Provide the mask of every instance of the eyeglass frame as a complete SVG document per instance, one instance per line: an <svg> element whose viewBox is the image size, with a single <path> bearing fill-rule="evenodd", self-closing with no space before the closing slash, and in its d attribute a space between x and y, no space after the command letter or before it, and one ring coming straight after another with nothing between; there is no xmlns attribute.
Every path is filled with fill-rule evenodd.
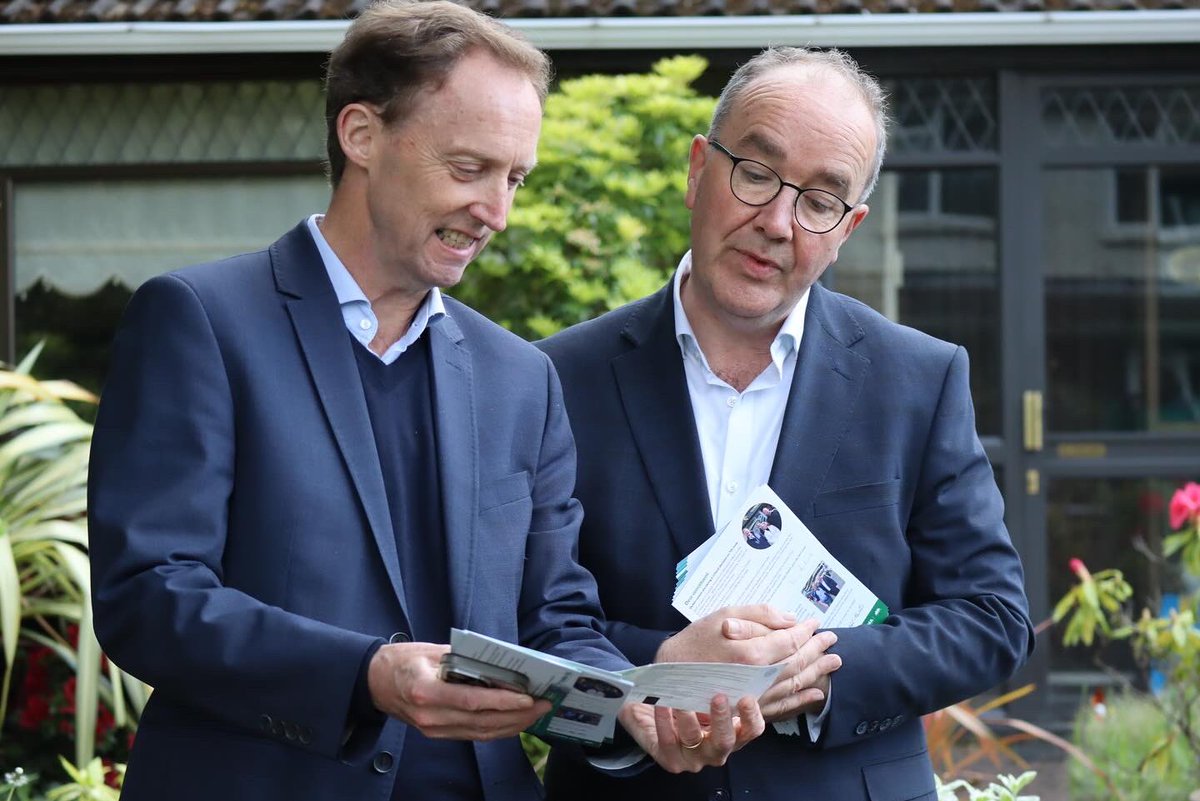
<svg viewBox="0 0 1200 801"><path fill-rule="evenodd" d="M728 157L732 163L729 181L730 191L738 201L750 207L759 208L766 206L773 202L786 187L796 190L797 196L793 203L793 219L802 229L817 235L823 235L831 232L843 222L847 214L854 210L855 206L847 203L839 196L827 190L814 187L805 188L784 180L777 171L760 161L735 155L715 139L709 139L708 143ZM776 177L779 187L770 198L762 203L751 203L740 197L733 187L733 177L739 163L747 162L757 165ZM843 207L843 213L832 226L822 231L815 231L801 222L798 211L798 204L801 196L807 192L820 192L837 200Z"/></svg>

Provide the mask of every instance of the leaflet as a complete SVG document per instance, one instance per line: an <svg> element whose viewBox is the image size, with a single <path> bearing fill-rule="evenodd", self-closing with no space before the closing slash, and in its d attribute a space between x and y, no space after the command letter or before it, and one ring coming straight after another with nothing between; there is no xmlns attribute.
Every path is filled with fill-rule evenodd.
<svg viewBox="0 0 1200 801"><path fill-rule="evenodd" d="M553 708L528 730L531 734L552 736L599 745L612 739L618 713L624 704L640 702L708 713L713 695L723 693L733 701L748 695L757 698L771 685L781 666L757 666L716 663L668 663L648 665L615 672L599 669L466 630L451 629L451 649L453 653L520 673L527 679L531 695L552 701Z"/></svg>
<svg viewBox="0 0 1200 801"><path fill-rule="evenodd" d="M823 629L881 623L889 613L887 606L835 558L766 484L749 493L740 520L736 517L677 565L673 607L692 622L725 606L765 603L796 614L799 619L816 618Z"/></svg>

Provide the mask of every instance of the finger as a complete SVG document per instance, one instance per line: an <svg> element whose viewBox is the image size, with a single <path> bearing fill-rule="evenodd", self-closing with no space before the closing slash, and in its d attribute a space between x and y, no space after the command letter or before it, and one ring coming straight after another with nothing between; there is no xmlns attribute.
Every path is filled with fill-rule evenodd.
<svg viewBox="0 0 1200 801"><path fill-rule="evenodd" d="M508 690L481 687L441 682L440 694L430 699L432 703L472 713L492 711L530 711L539 701L526 694Z"/></svg>
<svg viewBox="0 0 1200 801"><path fill-rule="evenodd" d="M770 629L778 629L787 628L795 624L798 618L794 613L777 608L768 604L753 604L755 605L732 606L719 610L714 614L721 617L741 619L758 623Z"/></svg>
<svg viewBox="0 0 1200 801"><path fill-rule="evenodd" d="M797 653L812 637L817 627L817 621L810 619L801 622L789 628L772 631L757 640L756 644L758 651L758 664L774 664L790 657Z"/></svg>
<svg viewBox="0 0 1200 801"><path fill-rule="evenodd" d="M681 745L676 735L675 722L675 711L664 707L654 706L655 736L656 740L654 752L655 761L665 770L671 773L681 773L684 769L684 756L680 753Z"/></svg>
<svg viewBox="0 0 1200 801"><path fill-rule="evenodd" d="M748 696L739 700L737 707L737 720L738 724L737 737L733 750L739 749L765 732L765 721L759 704L753 697Z"/></svg>
<svg viewBox="0 0 1200 801"><path fill-rule="evenodd" d="M735 729L733 710L726 696L722 694L713 697L710 707L710 715L711 721L708 738L702 756L706 765L723 765L726 759L736 746L737 736Z"/></svg>

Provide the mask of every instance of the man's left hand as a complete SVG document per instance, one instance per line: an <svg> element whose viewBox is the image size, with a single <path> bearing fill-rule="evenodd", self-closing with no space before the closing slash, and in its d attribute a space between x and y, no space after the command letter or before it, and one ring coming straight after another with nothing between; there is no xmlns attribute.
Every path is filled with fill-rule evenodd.
<svg viewBox="0 0 1200 801"><path fill-rule="evenodd" d="M625 705L619 714L619 719L641 748L669 773L697 772L705 767L723 765L730 755L764 732L765 722L756 700L750 696L740 700L734 712L725 696L719 695L713 699L706 723L695 713L638 703Z"/></svg>

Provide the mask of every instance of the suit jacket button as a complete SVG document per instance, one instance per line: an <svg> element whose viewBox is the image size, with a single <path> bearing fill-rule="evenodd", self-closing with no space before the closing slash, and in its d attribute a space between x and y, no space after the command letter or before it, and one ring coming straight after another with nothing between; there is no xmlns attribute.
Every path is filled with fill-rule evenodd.
<svg viewBox="0 0 1200 801"><path fill-rule="evenodd" d="M891 727L892 723L892 719L886 717L880 721L879 731L882 732L887 730Z"/></svg>
<svg viewBox="0 0 1200 801"><path fill-rule="evenodd" d="M372 761L372 767L375 772L382 774L388 773L394 764L394 757L390 752L384 751L377 754Z"/></svg>
<svg viewBox="0 0 1200 801"><path fill-rule="evenodd" d="M904 719L904 715L896 715L892 720L892 726L898 726L902 723Z"/></svg>
<svg viewBox="0 0 1200 801"><path fill-rule="evenodd" d="M388 640L389 644L402 644L411 642L411 636L405 632L396 632L391 635Z"/></svg>
<svg viewBox="0 0 1200 801"><path fill-rule="evenodd" d="M312 729L308 726L304 726L300 728L298 738L300 742L305 745L311 744L312 738Z"/></svg>
<svg viewBox="0 0 1200 801"><path fill-rule="evenodd" d="M866 721L860 721L855 730L855 735L862 735L866 733L868 728L868 725Z"/></svg>
<svg viewBox="0 0 1200 801"><path fill-rule="evenodd" d="M274 735L278 737L284 737L284 729L283 724L280 720L275 720L272 725L271 730Z"/></svg>
<svg viewBox="0 0 1200 801"><path fill-rule="evenodd" d="M868 726L868 731L871 733L875 733L879 728L879 720L871 721L869 728Z"/></svg>
<svg viewBox="0 0 1200 801"><path fill-rule="evenodd" d="M259 722L259 727L263 732L268 733L272 730L273 721L270 715L263 713L265 714L260 715Z"/></svg>
<svg viewBox="0 0 1200 801"><path fill-rule="evenodd" d="M284 721L284 731L286 739L290 741L296 740L299 734L297 725L293 722L289 721Z"/></svg>
<svg viewBox="0 0 1200 801"><path fill-rule="evenodd" d="M710 801L727 801L730 797L729 791L724 788L718 788L711 793L709 797Z"/></svg>

